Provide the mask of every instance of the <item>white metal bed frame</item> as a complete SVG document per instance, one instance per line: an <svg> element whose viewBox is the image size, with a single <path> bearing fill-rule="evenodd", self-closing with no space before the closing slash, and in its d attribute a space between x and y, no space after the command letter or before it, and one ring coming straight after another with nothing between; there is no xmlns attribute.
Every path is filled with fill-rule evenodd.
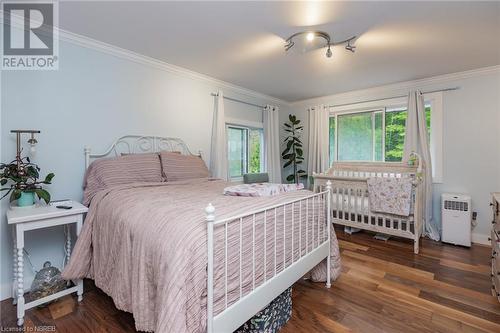
<svg viewBox="0 0 500 333"><path fill-rule="evenodd" d="M419 254L419 241L423 231L423 204L424 194L422 178L425 173L417 166L410 166L404 163L364 162L334 162L331 168L323 174L313 174L315 192L326 186L327 181L331 181L332 194L331 198L336 202L332 206L333 223L350 227L367 230L410 239L414 240L414 253ZM412 177L413 181L413 210L408 217L372 212L369 206L367 182L368 177ZM368 207L364 206L368 201Z"/></svg>
<svg viewBox="0 0 500 333"><path fill-rule="evenodd" d="M311 194L299 199L290 200L284 203L267 207L227 218L217 220L215 214L216 208L210 203L205 207L205 217L207 225L207 333L214 333L232 332L252 317L313 268L327 258L327 272L326 287L331 288L330 236L331 216L331 184L328 180L323 191ZM227 260L225 260L225 281L224 285L225 305L223 312L215 314L214 251L215 246L214 227L225 227L224 247L225 251L225 258L228 258L228 241L227 234L228 226L235 223L239 223L240 230L239 243L240 248L239 273L240 281L239 285L240 291L239 298L235 302L228 306ZM274 212L274 219L269 219L268 223L274 223L275 232L278 222L276 215L278 211L283 213L283 221L279 221L283 228L284 237L287 226L291 223L292 237L292 251L291 262L286 263L286 238L283 237L283 266L281 271L277 271L278 259L276 249L277 235L274 231L274 271L273 275L268 279L265 273L264 281L260 285L256 285L255 276L255 250L256 246L255 231L255 218L257 214L264 214L264 230L266 229L266 218L268 212ZM183 154L192 154L182 139L164 137L127 135L116 140L107 151L101 154L91 154L90 147L85 147L85 166L88 167L93 159L111 156L119 156L123 153L127 154L165 151L179 151ZM244 264L241 254L243 242L248 240L242 238L242 223L245 218L253 220L253 230L251 244L253 253L252 258L252 290L244 296L242 292L242 271ZM313 209L308 209L310 201L318 203L320 208L326 211L321 222L319 214L315 214ZM303 246L299 244L299 254L294 257L294 234L301 241L305 237L305 251L302 251ZM319 232L321 223L326 229L325 240L321 242ZM318 228L317 242L315 242L314 227L315 221ZM295 215L297 206L299 217L297 224ZM268 243L264 232L264 250ZM263 256L266 269L268 264L266 255ZM307 231L310 224L313 228L313 232ZM291 216L291 221L287 221L287 216ZM295 232L298 224L299 232Z"/></svg>

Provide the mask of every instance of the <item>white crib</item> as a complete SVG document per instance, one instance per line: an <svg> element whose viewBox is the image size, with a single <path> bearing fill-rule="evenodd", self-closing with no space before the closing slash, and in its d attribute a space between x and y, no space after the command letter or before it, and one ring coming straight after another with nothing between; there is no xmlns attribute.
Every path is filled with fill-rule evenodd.
<svg viewBox="0 0 500 333"><path fill-rule="evenodd" d="M323 190L328 180L332 181L332 222L337 224L386 234L414 240L414 253L419 254L419 240L422 234L423 222L423 199L424 193L422 183L423 172L419 173L417 178L417 167L402 163L366 162L335 162L327 172L319 174L313 174L315 191ZM413 179L412 209L409 216L401 216L372 212L369 205L367 182L368 177L409 177Z"/></svg>

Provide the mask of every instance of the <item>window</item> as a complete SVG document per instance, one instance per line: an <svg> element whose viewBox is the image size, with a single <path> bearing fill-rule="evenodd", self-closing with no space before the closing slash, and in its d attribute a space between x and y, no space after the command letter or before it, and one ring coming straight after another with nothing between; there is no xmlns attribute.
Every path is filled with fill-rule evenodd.
<svg viewBox="0 0 500 333"><path fill-rule="evenodd" d="M359 110L347 107L340 109L332 109L329 125L329 142L330 164L335 160L342 161L368 161L401 162L403 154L405 130L407 111L405 99L395 99L389 101L384 107L373 103L367 103L363 109ZM425 96L425 103L426 119L433 165L433 182L441 182L442 170L442 103L440 94L431 94ZM357 108L361 106L356 103Z"/></svg>
<svg viewBox="0 0 500 333"><path fill-rule="evenodd" d="M227 125L228 149L229 174L232 179L237 179L242 178L245 173L258 173L263 171L263 130L260 128L255 128L233 125Z"/></svg>
<svg viewBox="0 0 500 333"><path fill-rule="evenodd" d="M399 162L402 160L404 145L405 129L407 114L406 107L395 107L378 110L334 115L330 117L330 143L337 141L337 145L330 149L330 161L336 160L343 161L374 161ZM430 125L431 107L428 103L425 107L428 133L430 139ZM335 148L339 151L335 154Z"/></svg>

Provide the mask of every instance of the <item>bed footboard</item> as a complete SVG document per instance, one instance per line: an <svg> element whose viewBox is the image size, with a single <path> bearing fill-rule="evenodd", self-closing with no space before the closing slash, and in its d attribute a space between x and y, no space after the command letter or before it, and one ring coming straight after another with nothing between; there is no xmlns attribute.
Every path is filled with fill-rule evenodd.
<svg viewBox="0 0 500 333"><path fill-rule="evenodd" d="M324 191L247 213L219 220L216 219L216 208L210 204L205 208L208 235L207 298L207 332L232 332L244 323L308 272L326 258L327 269L326 286L330 287L331 182L327 181Z"/></svg>

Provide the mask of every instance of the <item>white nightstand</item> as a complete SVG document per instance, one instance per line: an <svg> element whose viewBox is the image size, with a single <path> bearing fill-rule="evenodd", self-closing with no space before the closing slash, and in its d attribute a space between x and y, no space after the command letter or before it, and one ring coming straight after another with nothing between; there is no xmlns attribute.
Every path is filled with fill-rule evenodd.
<svg viewBox="0 0 500 333"><path fill-rule="evenodd" d="M14 252L13 260L14 264L13 292L14 304L17 302L17 323L19 326L23 325L25 310L53 300L68 294L76 292L78 296L78 301L82 301L83 287L83 280L72 281L76 285L51 295L26 303L24 297L23 275L24 265L23 251L24 245L24 232L26 231L63 225L67 228L66 250L67 252L67 261L71 250L71 240L70 225L76 223L76 234L79 235L83 221L83 217L88 208L77 202L71 201L70 203L64 202L63 205L67 205L73 207L70 209L60 209L50 205L45 205L29 208L12 208L7 211L7 216L8 224L13 226Z"/></svg>

